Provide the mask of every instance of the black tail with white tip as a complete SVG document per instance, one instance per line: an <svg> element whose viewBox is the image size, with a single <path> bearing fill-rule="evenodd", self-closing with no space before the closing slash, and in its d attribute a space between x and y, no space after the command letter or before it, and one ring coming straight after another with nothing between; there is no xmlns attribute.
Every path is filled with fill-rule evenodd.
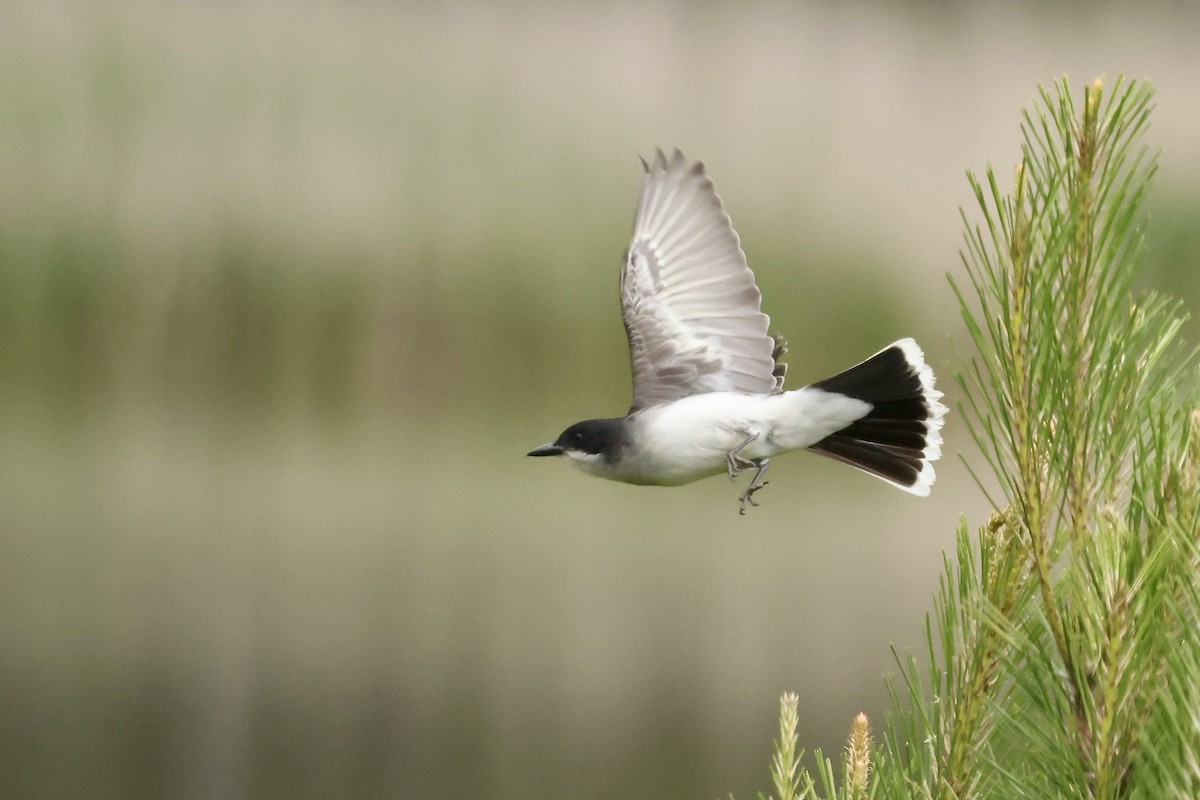
<svg viewBox="0 0 1200 800"><path fill-rule="evenodd" d="M901 339L865 361L829 379L813 384L813 388L844 395L869 403L873 409L865 416L812 446L811 450L861 469L913 494L927 496L936 477L931 463L941 457L941 430L947 409L940 401L942 394L935 389L935 378L918 345L911 339Z"/></svg>

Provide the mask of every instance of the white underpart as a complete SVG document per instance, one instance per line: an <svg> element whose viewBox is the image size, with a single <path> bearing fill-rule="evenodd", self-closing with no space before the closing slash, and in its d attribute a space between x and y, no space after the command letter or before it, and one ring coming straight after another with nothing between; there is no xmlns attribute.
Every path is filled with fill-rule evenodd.
<svg viewBox="0 0 1200 800"><path fill-rule="evenodd" d="M599 474L597 470L602 467L603 459L603 455L589 453L578 450L567 449L563 451L562 455L568 459L573 465L589 473L595 474Z"/></svg>
<svg viewBox="0 0 1200 800"><path fill-rule="evenodd" d="M688 397L668 404L649 408L631 417L631 443L615 468L602 461L579 465L593 474L634 483L661 485L680 485L725 471L727 455L752 436L757 437L740 451L741 458L754 460L808 447L869 413L871 405L852 398L807 387L777 395L752 395L730 392L715 392Z"/></svg>

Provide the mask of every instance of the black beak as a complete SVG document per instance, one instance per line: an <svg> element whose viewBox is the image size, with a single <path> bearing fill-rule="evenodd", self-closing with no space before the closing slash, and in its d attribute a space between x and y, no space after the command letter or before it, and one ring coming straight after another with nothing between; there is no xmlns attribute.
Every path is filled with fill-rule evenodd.
<svg viewBox="0 0 1200 800"><path fill-rule="evenodd" d="M535 457L552 456L563 454L564 448L554 443L549 443L536 448L526 455Z"/></svg>

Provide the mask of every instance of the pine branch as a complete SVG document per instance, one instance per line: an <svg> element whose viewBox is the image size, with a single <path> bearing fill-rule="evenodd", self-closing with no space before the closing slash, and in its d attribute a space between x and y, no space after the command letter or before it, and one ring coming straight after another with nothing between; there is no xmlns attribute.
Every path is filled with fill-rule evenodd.
<svg viewBox="0 0 1200 800"><path fill-rule="evenodd" d="M1186 351L1175 341L1184 319L1176 302L1130 294L1143 243L1141 206L1157 166L1143 142L1154 95L1147 85L1117 79L1109 91L1100 80L1088 86L1077 108L1066 81L1040 91L1035 105L1022 116L1022 158L1007 194L992 170L968 178L982 217L975 224L964 211L963 283L950 277L975 354L958 379L965 392L964 413L987 468L971 468L996 511L974 534L964 519L926 624L924 657L897 654L900 679L887 683L894 707L872 767L857 754L870 749L854 730L838 787L831 763L817 754L816 778L798 765L794 742L777 752L774 773L781 797L830 798L911 797L931 800L1081 798L1096 800L1200 796L1200 372L1192 369L1198 351Z"/></svg>
<svg viewBox="0 0 1200 800"><path fill-rule="evenodd" d="M1039 102L1024 114L1022 158L1010 194L1003 193L994 171L968 179L983 216L981 225L968 223L963 254L968 290L951 277L977 355L961 379L974 438L1001 489L996 515L972 542L961 527L955 564L948 563L929 633L931 700L912 660L900 663L910 707L899 706L889 729L888 754L877 773L882 782L893 768L903 770L907 786L931 797L1130 797L1144 728L1154 713L1174 627L1161 621L1192 612L1167 606L1168 588L1188 576L1181 559L1171 557L1173 519L1165 508L1182 497L1180 471L1169 472L1180 450L1179 365L1186 363L1174 341L1182 321L1176 305L1151 297L1130 303L1129 289L1142 243L1141 204L1155 171L1155 160L1139 141L1148 124L1152 93L1147 86L1118 80L1107 96L1100 80L1088 87L1077 109L1066 82L1039 92ZM991 536L1008 527L1023 544L1009 572L984 568L980 562L997 551Z"/></svg>

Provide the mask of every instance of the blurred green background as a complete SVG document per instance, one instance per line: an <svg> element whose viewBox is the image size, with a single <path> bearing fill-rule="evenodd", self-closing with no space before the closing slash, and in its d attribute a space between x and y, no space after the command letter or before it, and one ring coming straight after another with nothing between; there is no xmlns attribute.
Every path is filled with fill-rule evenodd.
<svg viewBox="0 0 1200 800"><path fill-rule="evenodd" d="M1162 149L1143 285L1200 302L1200 65L1195 4L1014 4L989 9L954 1L878 7L867 3L422 3L242 0L206 4L9 0L0 10L0 796L15 798L337 798L750 797L765 785L779 693L800 693L804 743L836 750L857 711L882 723L890 645L914 645L959 513L980 522L986 507L957 456L973 452L960 417L951 418L937 491L922 502L828 460L800 454L776 461L762 507L739 519L736 487L719 478L668 491L605 483L523 454L578 419L623 412L630 381L616 290L644 156L661 144L705 160L733 217L778 329L790 338L792 384L823 378L905 334L919 338L949 394L967 342L943 273L957 270L965 170L994 162L1003 177L1017 159L1019 114L1040 82L1130 73L1160 90L1149 145Z"/></svg>

